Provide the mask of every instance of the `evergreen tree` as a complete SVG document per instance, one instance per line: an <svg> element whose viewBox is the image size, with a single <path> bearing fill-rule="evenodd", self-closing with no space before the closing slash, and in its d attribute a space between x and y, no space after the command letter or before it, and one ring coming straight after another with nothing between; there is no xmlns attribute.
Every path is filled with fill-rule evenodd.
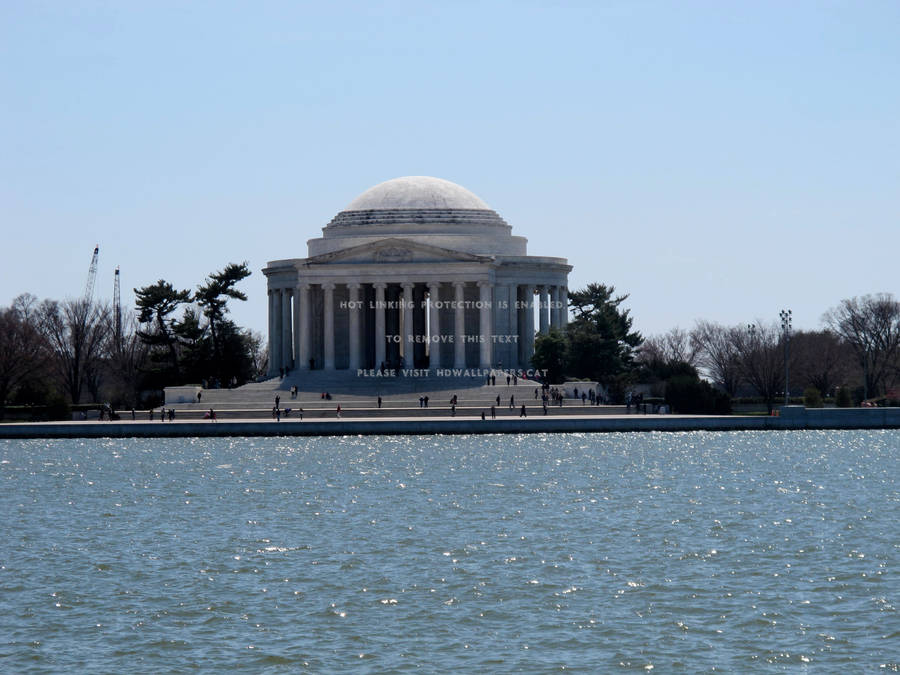
<svg viewBox="0 0 900 675"><path fill-rule="evenodd" d="M176 382L180 377L180 373L177 340L174 329L175 318L170 317L178 306L191 301L191 293L187 290L178 290L170 283L161 279L155 284L135 289L136 307L139 313L139 321L143 324L148 324L149 331L138 331L139 337L150 347L162 347L168 355L170 375Z"/></svg>
<svg viewBox="0 0 900 675"><path fill-rule="evenodd" d="M210 274L194 295L194 299L201 308L208 322L210 345L212 354L211 373L223 381L228 381L233 377L237 377L244 368L234 360L243 358L242 346L236 350L235 337L238 333L236 326L224 317L229 312L227 304L228 299L246 301L247 295L236 288L237 284L251 274L247 261L240 264L229 263L223 270Z"/></svg>
<svg viewBox="0 0 900 675"><path fill-rule="evenodd" d="M568 345L565 333L556 328L551 328L548 334L538 336L535 342L534 354L531 361L534 368L547 371L545 379L548 382L561 382L566 370L568 358Z"/></svg>
<svg viewBox="0 0 900 675"><path fill-rule="evenodd" d="M628 375L633 367L636 350L643 341L640 333L632 330L632 319L629 315L629 310L620 307L629 295L614 296L616 287L593 283L583 289L569 294L569 302L576 316L566 329L568 341L568 372L579 377L588 378L609 386L621 381L622 376Z"/></svg>

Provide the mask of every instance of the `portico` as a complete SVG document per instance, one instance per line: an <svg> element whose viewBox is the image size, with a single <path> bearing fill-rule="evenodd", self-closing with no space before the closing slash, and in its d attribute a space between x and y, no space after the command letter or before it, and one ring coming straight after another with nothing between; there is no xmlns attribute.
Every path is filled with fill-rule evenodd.
<svg viewBox="0 0 900 675"><path fill-rule="evenodd" d="M528 368L533 353L535 325L542 334L566 324L567 310L562 304L570 268L565 259L526 256L526 239L511 235L511 228L479 198L459 186L436 178L412 177L385 182L363 193L323 229L323 238L309 240L309 258L272 261L264 270L269 288L269 375L296 369L346 370L392 368Z"/></svg>

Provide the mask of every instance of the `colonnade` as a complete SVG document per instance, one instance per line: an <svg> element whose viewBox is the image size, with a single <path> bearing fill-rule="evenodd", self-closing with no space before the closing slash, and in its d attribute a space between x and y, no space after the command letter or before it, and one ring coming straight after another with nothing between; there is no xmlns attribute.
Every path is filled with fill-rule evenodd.
<svg viewBox="0 0 900 675"><path fill-rule="evenodd" d="M434 281L364 282L353 280L312 280L292 286L269 288L269 376L295 369L321 369L325 370L394 367L464 368L528 367L534 351L535 327L535 307L537 311L537 328L541 335L567 324L568 293L564 284L538 284L480 280L443 282ZM340 350L341 364L336 362Z"/></svg>

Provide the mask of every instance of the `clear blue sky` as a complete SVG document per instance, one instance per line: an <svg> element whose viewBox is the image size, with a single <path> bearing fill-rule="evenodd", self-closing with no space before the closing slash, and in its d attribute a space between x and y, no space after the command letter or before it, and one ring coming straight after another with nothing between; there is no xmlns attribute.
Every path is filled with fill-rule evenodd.
<svg viewBox="0 0 900 675"><path fill-rule="evenodd" d="M268 260L306 256L306 242L359 193L383 180L406 175L432 175L457 182L483 198L529 241L530 254L569 257L573 289L598 280L627 293L637 328L650 335L703 318L730 324L777 317L780 308L792 308L796 327L817 328L822 313L845 297L883 291L898 294L900 267L900 2L862 2L527 2L45 2L8 0L0 5L0 144L1 304L26 291L52 299L81 295L93 246L101 244L97 293L111 299L115 265L122 267L123 301L133 304L131 289L163 278L188 289L228 262L248 260L255 274L243 284L251 299L232 311L239 324L265 331L265 279L259 271Z"/></svg>

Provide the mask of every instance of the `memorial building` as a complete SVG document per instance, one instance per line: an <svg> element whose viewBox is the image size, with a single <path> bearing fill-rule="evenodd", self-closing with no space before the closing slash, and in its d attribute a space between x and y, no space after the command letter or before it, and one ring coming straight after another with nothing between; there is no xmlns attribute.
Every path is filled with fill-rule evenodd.
<svg viewBox="0 0 900 675"><path fill-rule="evenodd" d="M308 240L308 257L270 261L264 270L268 285L269 375L304 369L349 370L392 368L447 369L529 368L536 332L546 333L551 326L563 327L567 320L567 275L572 269L565 258L528 256L525 237L514 236L509 225L480 198L453 182L431 177L404 177L383 182L362 193L324 227L322 237Z"/></svg>

